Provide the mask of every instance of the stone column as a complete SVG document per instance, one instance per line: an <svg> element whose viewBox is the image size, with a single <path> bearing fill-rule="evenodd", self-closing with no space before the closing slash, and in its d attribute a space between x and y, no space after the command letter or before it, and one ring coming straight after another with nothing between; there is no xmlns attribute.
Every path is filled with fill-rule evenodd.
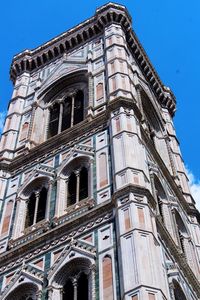
<svg viewBox="0 0 200 300"><path fill-rule="evenodd" d="M96 300L96 296L95 285L95 281L96 269L96 265L94 264L90 266L90 288L89 292L91 296L91 300Z"/></svg>
<svg viewBox="0 0 200 300"><path fill-rule="evenodd" d="M72 98L72 104L71 108L72 106L71 113L71 123L70 127L72 127L74 122L74 106L75 100L75 96L73 93Z"/></svg>
<svg viewBox="0 0 200 300"><path fill-rule="evenodd" d="M35 206L34 216L33 221L33 226L37 221L37 215L39 202L40 196L40 192L36 192L35 195L36 199Z"/></svg>
<svg viewBox="0 0 200 300"><path fill-rule="evenodd" d="M59 213L60 201L60 182L61 178L59 175L57 178L57 188L56 197L55 212L55 217L59 217Z"/></svg>
<svg viewBox="0 0 200 300"><path fill-rule="evenodd" d="M175 288L173 283L172 281L169 285L169 290L171 298L171 300L175 300L174 289Z"/></svg>
<svg viewBox="0 0 200 300"><path fill-rule="evenodd" d="M47 113L46 119L45 130L45 136L44 140L47 140L48 138L49 125L50 115L50 107L48 107L47 111L46 109Z"/></svg>
<svg viewBox="0 0 200 300"><path fill-rule="evenodd" d="M63 109L63 102L61 102L60 105L59 120L58 129L58 133L60 133L62 129L62 123Z"/></svg>
<svg viewBox="0 0 200 300"><path fill-rule="evenodd" d="M31 137L31 135L33 127L34 120L35 116L35 112L37 104L35 102L33 105L31 118L30 121L28 132L27 139L30 139Z"/></svg>
<svg viewBox="0 0 200 300"><path fill-rule="evenodd" d="M87 169L88 169L88 198L93 198L93 160L91 159Z"/></svg>
<svg viewBox="0 0 200 300"><path fill-rule="evenodd" d="M74 277L72 280L72 282L74 290L74 300L78 300L77 299L78 293L77 295L78 290L77 292L78 282L77 277Z"/></svg>
<svg viewBox="0 0 200 300"><path fill-rule="evenodd" d="M47 199L46 208L45 219L48 220L49 220L50 207L50 203L52 190L53 182L54 184L53 180L50 180L48 184L48 188Z"/></svg>
<svg viewBox="0 0 200 300"><path fill-rule="evenodd" d="M65 183L65 199L64 210L66 210L68 206L68 188L69 178L67 175Z"/></svg>
<svg viewBox="0 0 200 300"><path fill-rule="evenodd" d="M76 179L76 205L79 201L79 197L80 185L80 170L76 170L78 171L75 171Z"/></svg>

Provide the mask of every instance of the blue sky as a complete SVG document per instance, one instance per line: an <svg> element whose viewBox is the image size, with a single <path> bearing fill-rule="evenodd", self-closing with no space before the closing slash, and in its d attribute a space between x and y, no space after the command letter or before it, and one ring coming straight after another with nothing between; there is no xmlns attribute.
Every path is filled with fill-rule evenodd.
<svg viewBox="0 0 200 300"><path fill-rule="evenodd" d="M122 0L119 2L127 7L133 19L133 28L140 40L150 59L163 82L172 89L177 99L177 109L176 116L174 121L184 160L189 170L193 183L198 190L200 177L200 163L199 159L200 147L199 133L200 125L200 119L199 117L200 107L198 88L200 87L200 78L199 74L200 62L200 20L199 16L200 6L200 0L183 1L179 0L133 0L125 1ZM12 85L9 79L9 68L13 55L25 49L30 49L36 47L79 23L94 14L96 7L103 5L106 1L98 0L72 1L56 0L42 0L28 1L22 0L14 1L8 0L2 2L0 24L1 29L0 36L1 44L0 67L0 120L3 116L11 95Z"/></svg>

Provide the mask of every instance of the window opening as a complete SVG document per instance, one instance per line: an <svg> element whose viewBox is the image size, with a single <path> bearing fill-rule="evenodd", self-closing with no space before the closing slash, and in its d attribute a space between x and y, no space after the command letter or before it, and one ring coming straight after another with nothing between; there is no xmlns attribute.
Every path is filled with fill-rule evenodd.
<svg viewBox="0 0 200 300"><path fill-rule="evenodd" d="M69 206L79 202L80 201L88 197L88 171L86 167L82 167L82 168L71 173L70 177L69 175L68 187L68 191L67 196L68 194L67 201L67 206Z"/></svg>
<svg viewBox="0 0 200 300"><path fill-rule="evenodd" d="M44 186L41 190L42 191L37 191L32 193L28 200L27 209L27 213L26 218L25 227L28 227L33 225L45 219L46 208L47 194L47 190Z"/></svg>
<svg viewBox="0 0 200 300"><path fill-rule="evenodd" d="M77 93L66 97L64 100L54 104L50 110L49 126L48 133L48 138L52 137L69 128L79 123L83 120L84 114L84 96L83 91L79 90Z"/></svg>

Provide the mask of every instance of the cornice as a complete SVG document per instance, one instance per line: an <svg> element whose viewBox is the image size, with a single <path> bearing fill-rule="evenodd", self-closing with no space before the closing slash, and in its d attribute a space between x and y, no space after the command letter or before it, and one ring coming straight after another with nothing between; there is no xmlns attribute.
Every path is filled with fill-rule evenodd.
<svg viewBox="0 0 200 300"><path fill-rule="evenodd" d="M69 53L74 49L93 39L103 33L105 27L113 23L122 26L126 36L126 40L133 55L150 85L156 97L162 106L167 107L172 116L173 116L175 112L176 101L174 96L170 89L164 86L152 65L145 51L141 45L135 33L132 29L132 21L128 12L124 6L118 5L113 3L109 3L97 9L95 15L71 29L56 37L41 46L31 50L26 50L18 55L14 56L10 71L11 80L14 82L18 76L24 72L31 72L36 70L60 57L65 53Z"/></svg>
<svg viewBox="0 0 200 300"><path fill-rule="evenodd" d="M153 209L157 208L156 207L156 202L154 198L150 192L149 190L144 187L138 186L140 185L129 184L124 187L118 190L113 193L112 200L115 206L116 206L116 202L118 199L122 199L131 193L147 197L148 201Z"/></svg>
<svg viewBox="0 0 200 300"><path fill-rule="evenodd" d="M11 67L10 74L12 80L15 81L16 77L25 71L30 72L37 69L58 58L62 56L64 52L69 52L75 48L89 41L100 34L102 34L105 27L111 23L118 23L122 25L125 30L131 23L131 18L128 13L128 12L124 6L115 4L111 2L97 9L95 15L83 22L65 32L54 38L42 45L32 50L26 50L14 56Z"/></svg>

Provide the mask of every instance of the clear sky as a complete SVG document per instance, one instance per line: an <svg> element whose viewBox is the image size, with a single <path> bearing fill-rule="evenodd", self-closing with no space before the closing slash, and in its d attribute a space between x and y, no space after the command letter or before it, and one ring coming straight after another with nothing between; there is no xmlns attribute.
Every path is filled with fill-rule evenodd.
<svg viewBox="0 0 200 300"><path fill-rule="evenodd" d="M193 186L199 187L200 171L200 141L199 137L200 121L199 113L200 109L199 93L200 81L199 71L200 67L200 20L199 16L200 8L200 0L192 0L188 1L184 0L122 0L118 3L125 5L128 9L133 19L133 28L137 35L164 84L170 87L173 91L177 99L177 110L175 120L175 124L178 138L180 142L183 156L186 165L193 175ZM1 2L0 35L1 44L0 61L0 119L6 110L11 95L12 85L9 79L9 70L12 57L17 53L25 49L30 49L34 48L74 26L94 14L96 8L104 4L109 1L97 0L80 0L76 1L52 0L40 0L28 1L22 0L14 1L9 0Z"/></svg>

